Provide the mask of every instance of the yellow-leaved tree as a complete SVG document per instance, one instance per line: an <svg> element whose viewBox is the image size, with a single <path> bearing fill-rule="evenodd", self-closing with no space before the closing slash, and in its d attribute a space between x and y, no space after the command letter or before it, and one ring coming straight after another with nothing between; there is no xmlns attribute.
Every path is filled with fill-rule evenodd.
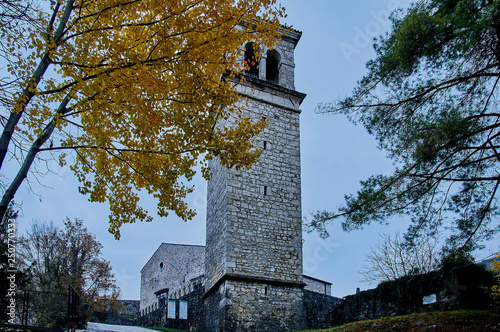
<svg viewBox="0 0 500 332"><path fill-rule="evenodd" d="M196 163L201 161L203 177L208 178L207 160L217 156L227 167L247 167L257 160L260 152L252 148L251 138L263 129L265 122L254 123L241 115L235 103L240 97L224 77L235 76L246 68L241 56L245 42L252 41L269 48L276 44L283 31L278 20L284 16L284 9L271 0L56 0L48 7L47 1L31 1L34 20L0 25L2 31L1 50L7 72L1 74L11 78L8 93L12 92L12 99L2 109L3 134L0 138L0 169L10 162L19 161L18 173L3 183L3 196L0 203L0 219L37 158L57 157L61 166L72 160L71 168L81 183L79 191L95 202L108 202L110 207L109 230L116 238L120 238L120 225L138 220L152 220L150 214L139 205L138 191L146 191L157 199L158 215L164 216L173 211L184 220L189 220L195 213L183 200L193 189L180 180L193 178ZM223 126L216 126L231 115L236 120Z"/></svg>

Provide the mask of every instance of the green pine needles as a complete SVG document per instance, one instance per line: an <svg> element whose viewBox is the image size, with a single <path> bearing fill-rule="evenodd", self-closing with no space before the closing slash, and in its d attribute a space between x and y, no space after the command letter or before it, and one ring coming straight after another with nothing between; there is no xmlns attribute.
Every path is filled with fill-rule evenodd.
<svg viewBox="0 0 500 332"><path fill-rule="evenodd" d="M356 195L347 195L345 205L336 212L320 211L314 214L309 226L327 237L326 224L331 220L343 217L343 230L355 230L373 222L386 222L392 216L412 216L412 223L405 237L411 245L423 234L436 234L448 227L446 248L450 250L462 249L471 250L478 248L500 230L498 203L500 179L500 113L499 109L500 51L500 0L430 0L416 2L406 11L398 10L391 15L392 31L375 41L376 58L367 63L368 71L348 98L317 106L318 113L344 114L354 123L361 124L377 139L380 146L394 162L395 170L392 175L376 175L361 183L362 187Z"/></svg>

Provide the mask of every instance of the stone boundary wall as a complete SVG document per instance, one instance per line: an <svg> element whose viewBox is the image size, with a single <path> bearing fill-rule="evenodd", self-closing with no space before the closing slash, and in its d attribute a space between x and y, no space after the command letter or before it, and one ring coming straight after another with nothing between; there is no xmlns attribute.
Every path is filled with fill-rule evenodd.
<svg viewBox="0 0 500 332"><path fill-rule="evenodd" d="M175 320L178 322L174 322L168 318L166 327L175 328L181 328L192 331L202 331L201 328L204 318L204 307L203 298L205 291L205 286L198 286L196 289L182 297L180 299L188 302L188 309L187 320ZM179 310L177 304L177 310ZM177 312L177 317L179 313Z"/></svg>
<svg viewBox="0 0 500 332"><path fill-rule="evenodd" d="M137 326L153 326L160 327L164 326L164 325L166 321L166 306L161 306L156 309L149 311L148 309L146 314L142 314L138 316L137 321Z"/></svg>
<svg viewBox="0 0 500 332"><path fill-rule="evenodd" d="M435 271L424 275L405 277L393 281L380 284L377 288L363 291L353 295L346 296L342 302L332 309L329 315L332 327L350 322L423 312L468 309L483 309L488 307L492 304L486 289L494 284L493 276L482 267L474 264L469 264L464 266L456 267L447 272Z"/></svg>
<svg viewBox="0 0 500 332"><path fill-rule="evenodd" d="M148 309L147 313L140 315L137 319L137 326L149 326L164 327L184 330L197 331L205 331L202 326L204 319L203 296L206 289L202 286L195 289L191 292L183 296L176 300L176 319L167 318L167 308L165 304L159 307L152 306L155 309ZM188 302L188 308L187 319L178 319L180 308L179 301L182 300Z"/></svg>
<svg viewBox="0 0 500 332"><path fill-rule="evenodd" d="M116 325L134 326L137 325L137 320L115 314L108 312L99 311L95 311L90 319L91 322L107 324Z"/></svg>
<svg viewBox="0 0 500 332"><path fill-rule="evenodd" d="M131 317L135 317L140 309L140 301L138 300L119 300L117 301L120 306L120 307L116 313L117 315L122 316Z"/></svg>
<svg viewBox="0 0 500 332"><path fill-rule="evenodd" d="M323 329L327 328L332 327L333 309L337 307L342 304L343 300L342 299L312 291L304 290L304 303L306 314L307 323L308 329Z"/></svg>

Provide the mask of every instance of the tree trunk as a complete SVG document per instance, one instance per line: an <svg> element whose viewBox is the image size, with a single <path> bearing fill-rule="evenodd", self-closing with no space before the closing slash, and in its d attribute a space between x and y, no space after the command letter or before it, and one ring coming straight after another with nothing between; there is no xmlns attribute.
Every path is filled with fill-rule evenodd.
<svg viewBox="0 0 500 332"><path fill-rule="evenodd" d="M61 103L57 112L53 119L46 127L43 133L32 145L25 158L23 163L16 176L4 194L0 203L0 221L3 218L8 206L13 199L15 194L23 181L26 177L32 165L37 154L42 146L51 136L55 128L55 124L57 116L62 116L70 110L66 108L71 98L69 93Z"/></svg>
<svg viewBox="0 0 500 332"><path fill-rule="evenodd" d="M39 83L52 61L49 56L49 51L47 50L36 69L34 74L28 83L28 85L24 90L12 112L11 112L8 120L0 137L0 170L2 166L8 151L8 148L17 124L21 118L26 107L35 94L34 92ZM56 45L58 45L62 37L70 15L73 9L74 0L69 0L66 5L65 11L58 26L57 30L54 36L54 41ZM59 3L55 8L52 16L55 18L59 7ZM49 34L53 27L49 26L48 30Z"/></svg>

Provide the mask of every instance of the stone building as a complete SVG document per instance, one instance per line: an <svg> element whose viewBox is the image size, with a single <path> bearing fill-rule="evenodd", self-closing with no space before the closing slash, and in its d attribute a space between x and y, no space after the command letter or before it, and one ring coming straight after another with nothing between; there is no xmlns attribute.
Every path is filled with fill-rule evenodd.
<svg viewBox="0 0 500 332"><path fill-rule="evenodd" d="M208 331L266 330L271 331L305 329L305 312L302 304L303 300L301 185L300 163L299 106L306 95L294 90L294 49L302 34L298 31L289 31L275 50L260 50L262 57L256 71L251 67L244 80L235 86L237 91L247 98L247 107L243 106L243 111L253 122L265 118L268 123L267 128L258 137L255 144L263 149L260 161L249 170L226 169L214 159L210 165L213 175L208 184L206 258L205 264L207 313ZM250 60L257 51L257 46L249 42L245 47L245 56ZM228 118L229 123L235 119Z"/></svg>
<svg viewBox="0 0 500 332"><path fill-rule="evenodd" d="M192 292L197 288L205 286L205 246L193 245L162 243L143 267L141 271L141 291L140 306L138 305L136 310L145 313L166 304L167 299L180 299ZM331 295L331 283L309 276L303 275L304 289L318 294Z"/></svg>
<svg viewBox="0 0 500 332"><path fill-rule="evenodd" d="M305 275L303 275L303 280L305 285L304 289L313 292L326 295L331 295L331 289L332 283L325 281L312 277Z"/></svg>
<svg viewBox="0 0 500 332"><path fill-rule="evenodd" d="M178 298L193 286L193 282L198 279L204 274L205 251L205 247L201 246L174 244L162 243L148 261L141 271L140 311L164 304L169 298L174 299Z"/></svg>
<svg viewBox="0 0 500 332"><path fill-rule="evenodd" d="M160 305L163 298L180 299L201 286L203 290L202 298L196 306L200 311L190 313L202 317L194 328L204 331L280 331L304 329L312 326L309 322L321 321L321 317L310 316L326 310L309 310L308 303L329 303L336 300L330 296L331 284L314 278L303 276L301 189L299 107L306 95L295 90L294 79L294 50L301 36L301 31L288 31L274 50L261 49L252 42L246 44L242 55L249 60L259 51L261 56L259 64L250 65L243 81L235 81L235 89L247 99L240 104L243 113L253 121L265 119L268 125L255 140L255 145L262 149L260 160L249 170L228 169L220 165L216 159L211 161L212 178L208 181L206 248L194 246L181 246L162 244L141 271L141 310L147 312L150 306ZM320 301L314 294L322 295ZM235 120L230 117L228 123Z"/></svg>

